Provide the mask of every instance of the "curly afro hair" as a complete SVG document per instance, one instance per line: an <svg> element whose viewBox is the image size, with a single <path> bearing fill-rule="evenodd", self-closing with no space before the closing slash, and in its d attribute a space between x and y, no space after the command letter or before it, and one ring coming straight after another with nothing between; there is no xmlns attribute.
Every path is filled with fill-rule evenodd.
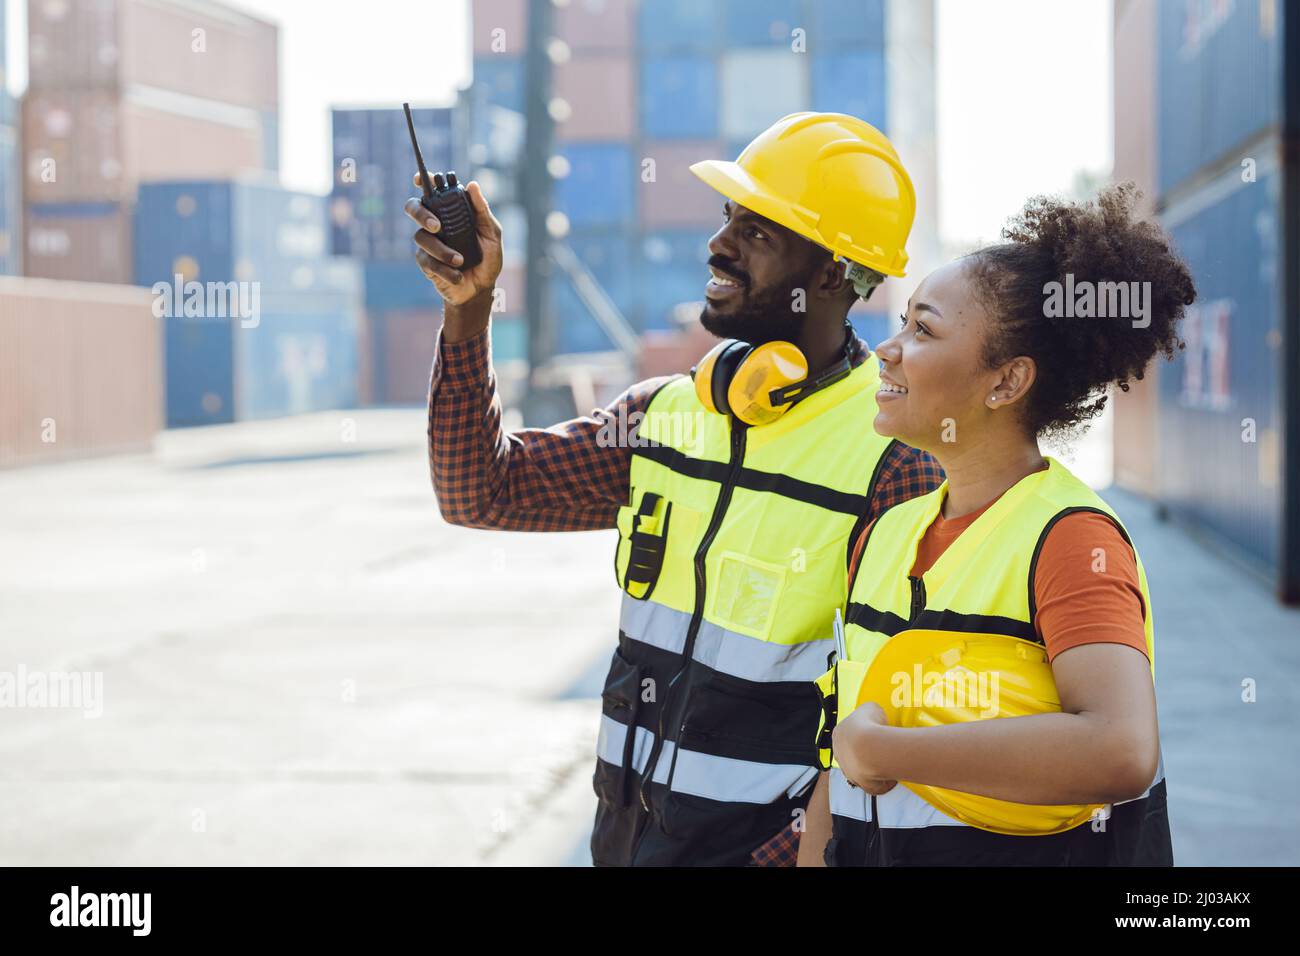
<svg viewBox="0 0 1300 956"><path fill-rule="evenodd" d="M1189 269L1173 249L1169 236L1155 223L1135 218L1132 205L1140 194L1131 182L1103 189L1095 202L1080 203L1040 196L1032 198L1002 231L1003 242L973 253L970 259L976 286L998 327L986 340L983 359L991 369L1021 354L1034 359L1038 375L1023 405L1026 427L1036 436L1061 437L1074 431L1105 408L1107 387L1113 384L1127 392L1130 380L1139 379L1157 351L1169 359L1185 345L1177 335L1177 325L1197 295ZM1067 286L1067 275L1078 290L1086 283L1142 283L1150 324L1137 328L1129 316L1082 318L1051 314L1062 310L1048 308L1050 282Z"/></svg>

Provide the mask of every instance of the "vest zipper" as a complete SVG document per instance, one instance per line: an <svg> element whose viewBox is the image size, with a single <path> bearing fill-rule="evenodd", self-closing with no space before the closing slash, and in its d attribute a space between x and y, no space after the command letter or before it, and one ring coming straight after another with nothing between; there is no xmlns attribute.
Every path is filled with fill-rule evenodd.
<svg viewBox="0 0 1300 956"><path fill-rule="evenodd" d="M925 607L926 597L924 582L922 578L908 575L911 586L911 603L909 624L914 624Z"/></svg>
<svg viewBox="0 0 1300 956"><path fill-rule="evenodd" d="M670 712L675 686L689 668L692 659L694 643L702 622L706 588L705 559L724 517L742 467L745 452L748 426L732 418L731 426L729 470L720 489L711 518L694 556L695 586L695 602L684 645L682 664L669 683L661 709L656 737L639 789L640 802L647 816L641 823L631 858L633 866L650 819L653 815L649 799L649 790L665 738L666 721ZM684 704L681 724L684 725L686 709ZM679 726L678 745L683 727Z"/></svg>

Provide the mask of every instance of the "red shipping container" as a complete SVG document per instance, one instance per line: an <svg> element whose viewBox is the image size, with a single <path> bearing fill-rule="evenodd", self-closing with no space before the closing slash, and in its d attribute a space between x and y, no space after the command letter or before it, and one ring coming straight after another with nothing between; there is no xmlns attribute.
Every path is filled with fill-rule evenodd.
<svg viewBox="0 0 1300 956"><path fill-rule="evenodd" d="M28 206L24 218L23 271L28 277L102 283L132 283L132 215L127 207L117 204L58 204Z"/></svg>
<svg viewBox="0 0 1300 956"><path fill-rule="evenodd" d="M556 123L556 135L559 140L576 141L631 139L636 123L636 102L633 77L632 61L626 56L595 56L574 57L569 62L555 66L555 96L569 103L569 115Z"/></svg>
<svg viewBox="0 0 1300 956"><path fill-rule="evenodd" d="M616 51L629 51L632 47L634 4L629 0L572 0L566 5L555 10L555 34L575 52L593 50Z"/></svg>
<svg viewBox="0 0 1300 956"><path fill-rule="evenodd" d="M121 92L136 84L262 111L278 109L278 29L275 25L214 2L173 3L166 0L34 0L28 5L29 89L39 92L74 89L96 89Z"/></svg>
<svg viewBox="0 0 1300 956"><path fill-rule="evenodd" d="M718 227L721 222L721 208L725 199L691 173L689 167L700 160L727 158L726 146L721 141L685 141L649 140L642 144L643 156L638 159L638 168L645 171L647 159L654 159L654 182L644 182L644 173L638 177L637 184L642 225L647 229L671 227Z"/></svg>
<svg viewBox="0 0 1300 956"><path fill-rule="evenodd" d="M511 56L521 56L526 52L527 8L525 0L471 0L470 11L471 28L473 39L473 51L476 56L497 54Z"/></svg>
<svg viewBox="0 0 1300 956"><path fill-rule="evenodd" d="M23 102L24 199L27 203L130 201L141 180L234 178L246 172L262 170L268 157L261 113L232 107L207 111L206 116L180 113L154 105L167 99L133 94L124 98L105 91L58 91L49 93L28 93Z"/></svg>
<svg viewBox="0 0 1300 956"><path fill-rule="evenodd" d="M0 279L0 467L40 463L114 452L149 450L154 434L162 427L162 338L159 320L152 313L152 298L146 289L4 277Z"/></svg>

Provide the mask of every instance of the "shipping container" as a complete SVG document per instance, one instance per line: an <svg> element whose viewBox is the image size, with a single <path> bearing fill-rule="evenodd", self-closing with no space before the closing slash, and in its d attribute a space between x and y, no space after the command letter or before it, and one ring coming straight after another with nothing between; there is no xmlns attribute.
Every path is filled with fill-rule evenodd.
<svg viewBox="0 0 1300 956"><path fill-rule="evenodd" d="M626 229L570 234L565 240L578 258L633 327L638 327L633 264L635 240ZM608 350L614 348L609 338L575 290L569 277L557 268L551 277L550 306L556 318L557 348L560 353L571 353Z"/></svg>
<svg viewBox="0 0 1300 956"><path fill-rule="evenodd" d="M26 206L23 224L23 271L28 277L102 283L131 283L133 274L131 230L132 218L130 208L120 203L33 203Z"/></svg>
<svg viewBox="0 0 1300 956"><path fill-rule="evenodd" d="M720 59L721 91L721 134L732 139L755 136L783 116L807 109L809 103L807 65L808 57L785 48L768 50L734 50L723 53Z"/></svg>
<svg viewBox="0 0 1300 956"><path fill-rule="evenodd" d="M1173 511L1191 518L1262 565L1273 566L1279 553L1282 514L1281 297L1280 178L1276 171L1276 144L1261 158L1258 182L1245 183L1234 169L1166 209L1163 219L1196 278L1199 296L1179 329L1186 346L1160 375L1158 445L1160 499Z"/></svg>
<svg viewBox="0 0 1300 956"><path fill-rule="evenodd" d="M169 280L176 274L201 281L258 281L263 292L301 293L318 288L328 277L325 198L258 181L182 181L144 184L140 189L135 218L135 279L141 286Z"/></svg>
<svg viewBox="0 0 1300 956"><path fill-rule="evenodd" d="M724 37L729 46L753 46L776 45L790 48L795 40L791 33L797 28L807 31L804 6L802 0L724 0Z"/></svg>
<svg viewBox="0 0 1300 956"><path fill-rule="evenodd" d="M678 55L674 56L644 56L641 61L641 77L638 91L642 136L659 139L714 138L718 135L720 94L717 58L703 56Z"/></svg>
<svg viewBox="0 0 1300 956"><path fill-rule="evenodd" d="M640 242L641 257L637 277L640 303L641 325L642 330L671 328L671 314L674 307L684 302L704 303L704 290L709 278L707 262L710 257L707 244L717 227L694 230L660 230L645 233Z"/></svg>
<svg viewBox="0 0 1300 956"><path fill-rule="evenodd" d="M646 160L654 160L654 181L647 181L644 173L637 177L641 224L648 229L720 226L723 197L692 173L689 166L704 159L735 160L736 154L729 153L723 142L718 140L696 141L646 140L642 142L643 155L637 165L644 170Z"/></svg>
<svg viewBox="0 0 1300 956"><path fill-rule="evenodd" d="M334 308L264 314L255 328L234 328L236 420L257 419L355 406L357 402L358 344L361 334L359 309L344 302Z"/></svg>
<svg viewBox="0 0 1300 956"><path fill-rule="evenodd" d="M26 202L130 202L140 181L184 177L219 178L259 171L266 158L261 117L253 111L230 107L194 114L183 112L190 104L135 89L125 96L93 90L27 94L22 103Z"/></svg>
<svg viewBox="0 0 1300 956"><path fill-rule="evenodd" d="M227 6L204 0L46 0L28 4L29 89L40 92L94 89L122 92L132 87L148 87L260 111L278 110L278 27Z"/></svg>
<svg viewBox="0 0 1300 956"><path fill-rule="evenodd" d="M656 0L638 3L637 37L643 50L650 54L681 51L701 52L715 50L725 38L721 4L715 0Z"/></svg>
<svg viewBox="0 0 1300 956"><path fill-rule="evenodd" d="M810 24L808 46L810 53L819 54L827 50L884 51L886 35L885 0L813 0L809 4Z"/></svg>
<svg viewBox="0 0 1300 956"><path fill-rule="evenodd" d="M626 143L613 142L599 143L568 143L558 150L568 163L568 175L556 181L553 196L554 207L566 214L572 227L579 230L593 227L627 225L635 216L635 183L639 182L639 166L634 163L630 148Z"/></svg>
<svg viewBox="0 0 1300 956"><path fill-rule="evenodd" d="M161 310L166 314L167 421L174 426L225 422L339 407L356 403L363 280L359 262L326 255L326 198L292 191L262 181L150 183L141 187L135 220L135 280L167 297Z"/></svg>
<svg viewBox="0 0 1300 956"><path fill-rule="evenodd" d="M524 59L518 56L484 55L474 58L472 83L468 91L469 129L469 152L475 164L508 167L516 162L524 141Z"/></svg>
<svg viewBox="0 0 1300 956"><path fill-rule="evenodd" d="M19 156L16 131L13 127L0 125L0 275L18 274L20 266L21 229L21 195L19 173Z"/></svg>
<svg viewBox="0 0 1300 956"><path fill-rule="evenodd" d="M162 423L161 338L159 321L152 313L148 292L129 287L5 277L0 278L0 467L42 463L107 453L148 450Z"/></svg>
<svg viewBox="0 0 1300 956"><path fill-rule="evenodd" d="M417 228L402 211L406 199L418 193L412 182L416 167L401 106L381 109L336 109L332 110L334 181L330 204L331 245L335 254L390 261L408 258L412 251L411 237ZM449 109L419 108L411 111L422 154L430 173L453 169L452 117Z"/></svg>
<svg viewBox="0 0 1300 956"><path fill-rule="evenodd" d="M885 63L883 53L875 51L857 51L813 56L810 62L812 85L811 108L816 111L845 113L862 119L882 130L888 130Z"/></svg>
<svg viewBox="0 0 1300 956"><path fill-rule="evenodd" d="M385 405L420 404L425 403L440 323L428 309L410 308L367 310L368 348L371 352L372 402Z"/></svg>
<svg viewBox="0 0 1300 956"><path fill-rule="evenodd" d="M632 62L627 56L611 55L583 55L557 65L554 72L554 95L568 104L567 115L555 125L556 139L562 141L597 140L628 138L633 137L636 117Z"/></svg>
<svg viewBox="0 0 1300 956"><path fill-rule="evenodd" d="M629 53L632 47L634 4L621 0L572 0L567 4L557 8L554 13L555 35L569 46L573 52L602 51Z"/></svg>
<svg viewBox="0 0 1300 956"><path fill-rule="evenodd" d="M418 267L413 254L404 261L367 261L363 263L364 289L364 304L367 310L412 309L441 309L441 300L433 284Z"/></svg>
<svg viewBox="0 0 1300 956"><path fill-rule="evenodd" d="M1172 0L1158 5L1158 78L1159 100L1158 135L1160 191L1167 193L1205 166L1230 157L1233 151L1279 121L1282 96L1279 4L1271 2L1228 3L1223 0Z"/></svg>
<svg viewBox="0 0 1300 956"><path fill-rule="evenodd" d="M527 0L472 0L469 8L474 56L502 54L522 56L526 50L528 17Z"/></svg>

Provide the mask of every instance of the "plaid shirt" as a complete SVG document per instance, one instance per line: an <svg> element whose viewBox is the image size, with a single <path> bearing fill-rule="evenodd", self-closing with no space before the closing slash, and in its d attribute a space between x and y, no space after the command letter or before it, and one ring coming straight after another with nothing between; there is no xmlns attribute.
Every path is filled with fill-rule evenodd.
<svg viewBox="0 0 1300 956"><path fill-rule="evenodd" d="M617 509L628 501L633 441L599 441L601 430L635 432L627 423L640 421L656 390L669 379L663 376L633 385L609 406L544 429L530 428L507 433L501 426L502 408L490 359L489 333L485 331L474 338L456 343L444 342L440 332L428 395L428 450L431 475L441 514L448 522L466 527L522 531L573 531L615 528ZM897 443L887 452L863 525L894 504L932 491L943 481L943 472L928 454ZM754 853L757 865L793 865L798 835L791 827ZM858 338L851 362L856 368L870 355L866 345Z"/></svg>

